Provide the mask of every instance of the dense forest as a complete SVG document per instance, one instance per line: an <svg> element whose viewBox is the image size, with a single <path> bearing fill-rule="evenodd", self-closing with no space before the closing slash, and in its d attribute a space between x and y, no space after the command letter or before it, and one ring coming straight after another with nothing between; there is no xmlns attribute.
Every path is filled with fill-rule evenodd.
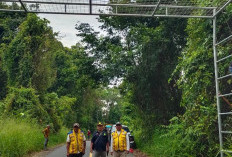
<svg viewBox="0 0 232 157"><path fill-rule="evenodd" d="M0 12L0 128L0 156L22 156L28 153L42 149L38 141L42 140L40 136L42 127L50 123L54 137L54 144L61 142L74 122L79 122L85 133L88 128L94 132L96 125L99 121L109 124L113 124L120 121L132 129L139 149L154 157L161 156L165 157L176 156L217 156L219 149L217 114L213 58L212 20L208 19L147 18L143 17L110 17L100 16L99 20L102 24L101 28L106 34L102 35L86 23L77 23L74 27L79 31L77 35L83 40L70 48L64 47L58 39L59 34L50 27L48 20L40 18L35 14ZM217 32L218 40L222 39L232 33L232 4L219 17L217 22L218 28ZM221 93L229 93L232 89L232 78L228 77L220 82ZM231 54L232 42L219 47L218 58ZM229 73L228 68L231 60L227 60L219 65L219 72L221 76ZM225 117L223 127L227 130L231 129L232 118ZM22 144L26 139L19 133L26 130L25 134L35 140L29 144ZM222 111L230 111L231 107L222 101ZM231 149L231 136L227 135L225 145ZM9 130L16 125L16 129L9 134ZM1 7L10 7L1 2ZM198 3L207 3L198 0ZM227 98L232 102L232 97ZM18 141L13 137L18 136Z"/></svg>

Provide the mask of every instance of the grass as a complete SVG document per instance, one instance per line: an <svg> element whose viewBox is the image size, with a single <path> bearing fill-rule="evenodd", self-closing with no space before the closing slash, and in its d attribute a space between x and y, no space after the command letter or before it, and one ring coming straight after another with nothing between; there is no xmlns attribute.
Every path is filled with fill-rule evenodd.
<svg viewBox="0 0 232 157"><path fill-rule="evenodd" d="M18 157L23 156L29 153L37 151L43 149L44 138L42 132L43 128L34 122L29 122L24 120L12 119L3 119L5 120L0 120L0 155L2 157ZM57 145L57 144L65 142L67 131L67 129L61 129L60 133L55 134L51 134L51 136L48 145L51 146Z"/></svg>
<svg viewBox="0 0 232 157"><path fill-rule="evenodd" d="M153 133L150 134L150 137L147 137L147 139L142 139L141 137L142 133L135 134L135 139L137 139L136 143L138 147L138 149L150 156L153 157L181 157L179 156L188 157L199 156L203 156L201 153L200 151L198 152L194 149L196 144L195 141L191 140L188 136L181 138L183 139L179 138L182 137L177 135L171 136L166 136L168 131L164 128L160 127L161 128L155 128ZM211 154L215 154L215 157L219 155L214 153L213 153L214 151L209 152L212 153L209 155L203 155L206 156L211 156L213 155ZM204 149L204 145L197 145L199 147ZM200 150L198 147L197 150Z"/></svg>
<svg viewBox="0 0 232 157"><path fill-rule="evenodd" d="M69 131L67 128L63 128L56 134L51 134L49 141L49 146L53 146L58 144L66 142L67 134Z"/></svg>
<svg viewBox="0 0 232 157"><path fill-rule="evenodd" d="M137 139L136 143L138 147L141 151L146 153L148 155L154 157L164 157L173 156L173 155L170 148L172 147L170 141L175 139L170 139L170 137L161 136L167 132L163 129L159 128L160 129L155 129L153 134L149 134L152 136L149 139L145 140L140 139L140 137L134 137ZM144 142L145 141L147 142Z"/></svg>

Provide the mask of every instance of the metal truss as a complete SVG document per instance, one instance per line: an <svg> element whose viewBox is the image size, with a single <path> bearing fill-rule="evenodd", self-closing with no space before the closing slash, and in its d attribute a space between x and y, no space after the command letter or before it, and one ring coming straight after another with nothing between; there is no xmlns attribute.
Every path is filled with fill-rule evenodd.
<svg viewBox="0 0 232 157"><path fill-rule="evenodd" d="M98 15L121 16L132 16L155 17L166 17L195 18L212 18L224 8L232 0L220 0L219 2L215 2L215 0L209 3L204 2L204 0L0 0L1 5L0 6L0 11L5 11L24 12L35 13L58 14L66 14L89 15ZM214 10L217 12L214 15Z"/></svg>
<svg viewBox="0 0 232 157"><path fill-rule="evenodd" d="M232 77L232 74L227 74L223 76L219 76L219 64L229 59L232 59L232 53L219 59L218 54L218 47L232 40L232 35L228 34L228 37L217 42L217 15L222 12L224 8L231 4L232 0L213 0L209 3L204 2L204 0L0 0L0 11L37 13L56 14L65 14L88 15L97 15L120 16L132 16L155 17L165 17L188 18L209 18L213 20L213 44L215 73L216 91L217 104L218 118L219 138L220 146L220 156L223 157L227 153L232 153L232 149L227 149L225 148L223 140L225 140L224 135L228 134L232 134L232 130L223 130L222 116L232 115L232 112L221 112L221 106L220 99L223 97L227 97L232 96L232 90L228 93L220 93L220 85L219 81L227 78Z"/></svg>
<svg viewBox="0 0 232 157"><path fill-rule="evenodd" d="M220 46L224 45L226 47L226 43L231 43L232 38L232 34L228 32L228 36L226 38L222 39L219 41L217 41L217 16L226 6L230 5L232 1L228 1L225 5L218 10L214 10L213 21L213 41L214 61L215 76L216 90L217 109L218 113L218 128L219 132L220 152L220 156L223 157L224 155L228 156L228 154L232 154L232 150L225 145L225 140L231 139L232 132L231 128L229 129L223 126L227 126L225 125L225 121L223 125L223 119L224 121L227 117L232 115L232 112L226 112L222 109L221 98L225 99L225 97L230 97L231 99L232 93L232 86L230 86L230 91L228 91L224 93L222 93L223 89L219 87L221 86L224 79L231 79L232 75L231 73L223 74L225 76L219 76L220 74L220 64L224 65L225 61L232 61L232 54L227 55L222 51L221 55L220 56L224 56L223 57L219 57L219 56L218 50L219 51ZM229 138L225 137L229 135Z"/></svg>

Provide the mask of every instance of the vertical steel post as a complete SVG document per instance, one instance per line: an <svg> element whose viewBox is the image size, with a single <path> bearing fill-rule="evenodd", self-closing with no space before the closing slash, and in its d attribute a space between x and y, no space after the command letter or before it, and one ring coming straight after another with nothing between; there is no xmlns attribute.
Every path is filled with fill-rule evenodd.
<svg viewBox="0 0 232 157"><path fill-rule="evenodd" d="M221 113L220 103L219 90L218 73L217 56L217 49L216 44L217 40L216 35L217 34L216 29L216 15L213 19L213 44L214 58L214 62L215 74L215 78L216 92L217 106L218 116L218 120L219 134L220 150L221 157L223 157L223 147L222 132L221 117L220 113ZM216 14L216 9L214 9L214 14Z"/></svg>
<svg viewBox="0 0 232 157"><path fill-rule="evenodd" d="M89 0L89 5L90 15L92 15L92 0Z"/></svg>

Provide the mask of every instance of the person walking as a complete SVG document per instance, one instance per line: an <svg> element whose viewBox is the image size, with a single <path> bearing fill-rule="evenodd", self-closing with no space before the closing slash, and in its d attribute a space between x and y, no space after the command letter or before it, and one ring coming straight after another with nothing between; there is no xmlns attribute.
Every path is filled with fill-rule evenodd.
<svg viewBox="0 0 232 157"><path fill-rule="evenodd" d="M47 147L49 139L50 129L50 125L47 125L45 129L42 131L44 135L45 140L44 145L44 150L47 150Z"/></svg>
<svg viewBox="0 0 232 157"><path fill-rule="evenodd" d="M80 125L78 123L74 123L73 128L73 130L68 133L67 139L66 143L67 141L67 148L66 146L67 152L67 157L81 157L85 154L86 144L86 139L84 134L82 130L81 132Z"/></svg>
<svg viewBox="0 0 232 157"><path fill-rule="evenodd" d="M91 131L89 129L87 133L88 137L88 141L90 139Z"/></svg>
<svg viewBox="0 0 232 157"><path fill-rule="evenodd" d="M130 145L129 140L129 136L126 131L122 129L122 124L119 122L117 122L116 125L116 131L112 133L111 138L111 142L110 151L112 156L115 157L126 157L129 153Z"/></svg>
<svg viewBox="0 0 232 157"><path fill-rule="evenodd" d="M106 156L109 151L109 144L107 132L103 130L104 128L102 123L100 121L97 125L97 132L94 133L92 138L91 141L90 152L92 153L94 149L93 157L94 156L95 157L106 157Z"/></svg>

